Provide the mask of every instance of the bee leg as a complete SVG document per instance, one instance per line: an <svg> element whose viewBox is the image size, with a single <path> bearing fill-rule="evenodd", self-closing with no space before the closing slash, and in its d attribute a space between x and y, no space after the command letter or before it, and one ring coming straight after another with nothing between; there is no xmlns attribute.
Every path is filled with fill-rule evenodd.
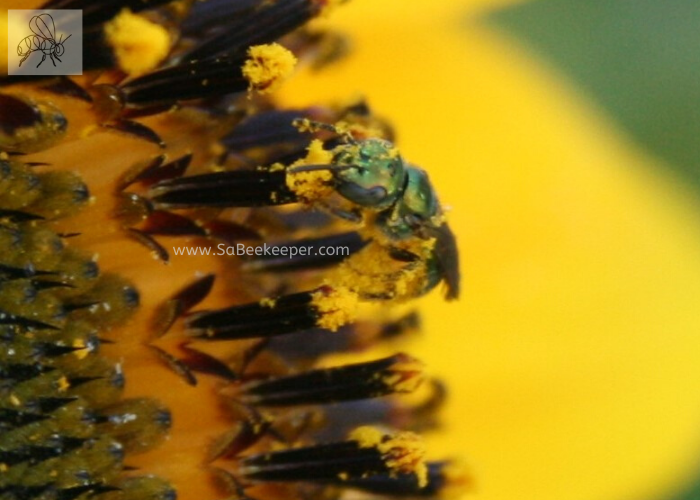
<svg viewBox="0 0 700 500"><path fill-rule="evenodd" d="M23 58L20 60L19 65L21 68L22 63L31 55L32 51L29 51L29 52L25 54Z"/></svg>
<svg viewBox="0 0 700 500"><path fill-rule="evenodd" d="M417 261L421 258L414 253L407 250L396 247L388 247L388 251L391 258L400 262L412 263Z"/></svg>
<svg viewBox="0 0 700 500"><path fill-rule="evenodd" d="M322 201L315 202L324 209L333 215L343 220L350 222L354 224L360 224L363 222L363 218L361 214L357 211L349 210L345 210L335 206L326 203Z"/></svg>
<svg viewBox="0 0 700 500"><path fill-rule="evenodd" d="M293 125L301 132L315 132L324 131L331 132L342 138L344 140L349 143L355 143L355 140L350 132L340 130L335 125L303 118L294 120Z"/></svg>
<svg viewBox="0 0 700 500"><path fill-rule="evenodd" d="M43 54L42 57L41 61L39 63L36 67L37 68L44 62L46 58L46 54Z"/></svg>
<svg viewBox="0 0 700 500"><path fill-rule="evenodd" d="M380 280L385 283L384 291L376 292L370 292L358 291L358 295L361 300L374 301L390 301L405 294L405 292L399 292L394 283L400 282L412 271L422 264L417 260L415 261L406 263L401 269L394 272L384 273L364 273L365 276L375 276ZM418 297L431 290L435 286L431 283L414 292L413 297ZM356 270L355 272L361 272Z"/></svg>
<svg viewBox="0 0 700 500"><path fill-rule="evenodd" d="M358 232L352 231L318 238L310 238L267 245L264 254L249 259L243 264L244 269L256 272L287 271L293 271L311 269L321 269L339 263L366 246L368 241L363 239ZM327 252L328 248L334 248L334 252Z"/></svg>

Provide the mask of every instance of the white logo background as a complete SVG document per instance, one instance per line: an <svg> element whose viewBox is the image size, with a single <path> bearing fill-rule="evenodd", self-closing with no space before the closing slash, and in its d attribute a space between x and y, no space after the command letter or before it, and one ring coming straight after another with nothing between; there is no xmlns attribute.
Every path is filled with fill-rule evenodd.
<svg viewBox="0 0 700 500"><path fill-rule="evenodd" d="M8 10L8 75L82 75L83 36L82 10ZM28 55L27 59L20 63Z"/></svg>

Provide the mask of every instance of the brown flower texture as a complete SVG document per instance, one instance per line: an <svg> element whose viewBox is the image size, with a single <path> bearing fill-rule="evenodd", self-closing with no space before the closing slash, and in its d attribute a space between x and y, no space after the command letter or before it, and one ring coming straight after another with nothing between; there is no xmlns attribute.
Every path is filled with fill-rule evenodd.
<svg viewBox="0 0 700 500"><path fill-rule="evenodd" d="M0 488L1 500L297 498L445 496L467 482L455 462L427 460L418 432L438 425L436 414L446 394L443 384L427 375L421 362L405 353L334 366L322 362L330 354L368 350L417 329L419 315L401 305L441 285L448 300L459 295L459 274L455 242L427 174L404 160L392 142L392 129L362 101L294 109L279 108L273 96L297 63L321 65L341 47L335 34L310 30L305 23L333 8L337 2L314 0L111 1L49 0L41 9L83 9L84 75L77 77L5 77L0 80Z"/></svg>

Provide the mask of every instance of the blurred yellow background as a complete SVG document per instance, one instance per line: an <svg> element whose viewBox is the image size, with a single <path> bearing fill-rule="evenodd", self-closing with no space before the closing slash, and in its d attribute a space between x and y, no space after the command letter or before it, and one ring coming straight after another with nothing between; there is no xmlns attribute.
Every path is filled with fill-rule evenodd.
<svg viewBox="0 0 700 500"><path fill-rule="evenodd" d="M452 0L424 2L355 0L332 14L329 24L353 36L353 56L320 73L301 72L281 94L287 104L309 104L362 92L380 115L388 116L398 129L398 143L405 158L428 169L444 204L453 208L449 220L458 237L462 260L464 293L459 303L446 304L437 292L424 301L425 335L411 350L451 383L452 398L445 416L448 432L431 438L431 454L463 456L474 470L477 486L471 498L487 500L578 500L657 499L692 475L700 457L700 317L697 313L700 294L700 209L684 185L658 168L660 163L635 147L598 109L519 45L479 22L485 11L509 2Z"/></svg>

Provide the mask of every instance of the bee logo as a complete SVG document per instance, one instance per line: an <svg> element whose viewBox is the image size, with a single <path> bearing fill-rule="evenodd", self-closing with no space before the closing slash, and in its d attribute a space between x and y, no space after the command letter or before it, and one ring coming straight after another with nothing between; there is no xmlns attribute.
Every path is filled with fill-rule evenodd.
<svg viewBox="0 0 700 500"><path fill-rule="evenodd" d="M22 58L19 63L20 67L29 56L34 52L42 52L42 59L36 67L40 67L44 62L48 56L51 60L54 67L56 67L56 61L61 62L60 56L64 54L65 50L64 43L73 35L68 35L64 40L62 35L57 41L55 38L55 25L53 17L47 13L43 13L32 17L29 22L29 28L33 34L28 36L21 40L17 47L17 54Z"/></svg>

